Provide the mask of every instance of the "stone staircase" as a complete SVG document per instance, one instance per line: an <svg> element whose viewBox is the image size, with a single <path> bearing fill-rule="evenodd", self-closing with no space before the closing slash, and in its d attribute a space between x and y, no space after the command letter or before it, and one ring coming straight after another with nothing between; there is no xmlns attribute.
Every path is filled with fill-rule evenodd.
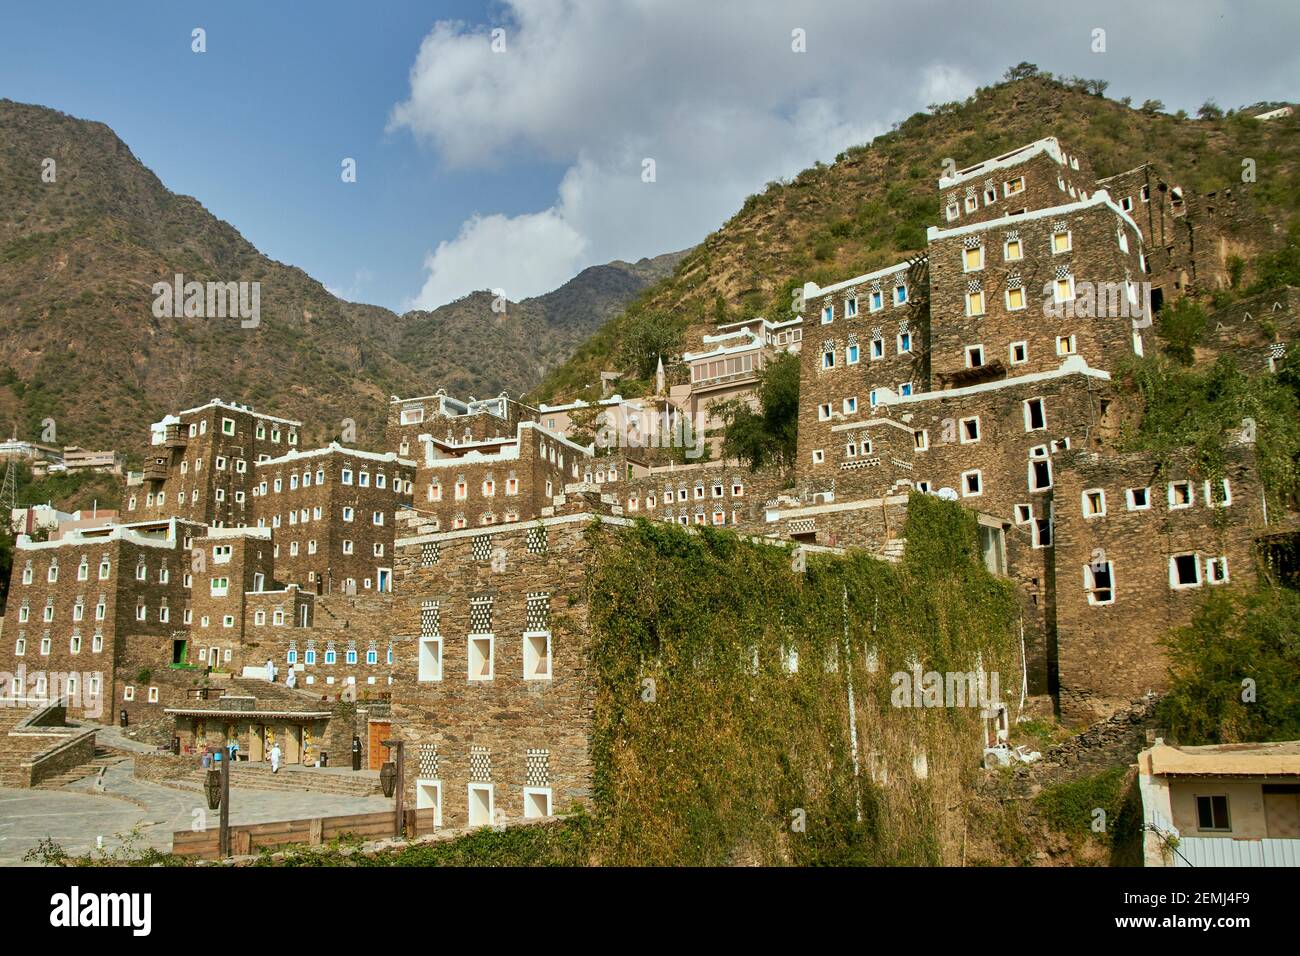
<svg viewBox="0 0 1300 956"><path fill-rule="evenodd" d="M278 774L273 774L267 765L259 764L250 765L237 763L232 766L231 786L236 788L286 792L308 792L360 797L380 795L382 791L378 777L375 773L325 770L296 767L282 767ZM184 789L203 789L207 771L200 768L168 784Z"/></svg>
<svg viewBox="0 0 1300 956"><path fill-rule="evenodd" d="M881 559L894 563L898 562L902 559L906 546L906 539L901 537L892 538L886 542L877 555Z"/></svg>
<svg viewBox="0 0 1300 956"><path fill-rule="evenodd" d="M94 757L91 761L69 769L36 785L33 789L48 790L56 790L94 774L98 774L101 769L131 759L130 756L111 748L96 745Z"/></svg>

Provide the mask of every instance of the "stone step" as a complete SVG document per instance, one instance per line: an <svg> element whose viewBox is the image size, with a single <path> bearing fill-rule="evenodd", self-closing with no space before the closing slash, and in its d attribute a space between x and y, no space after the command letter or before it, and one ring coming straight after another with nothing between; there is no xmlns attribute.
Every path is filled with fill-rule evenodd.
<svg viewBox="0 0 1300 956"><path fill-rule="evenodd" d="M108 748L96 747L95 757L86 763L69 769L36 785L33 789L46 790L56 790L98 773L101 768L113 765L131 758Z"/></svg>
<svg viewBox="0 0 1300 956"><path fill-rule="evenodd" d="M379 780L372 776L354 776L332 773L319 773L308 770L295 770L283 769L275 775L268 768L237 766L232 770L231 785L236 788L255 789L286 792L312 792L351 796L372 796L382 793ZM206 780L206 770L199 769L175 781L187 788L202 788Z"/></svg>

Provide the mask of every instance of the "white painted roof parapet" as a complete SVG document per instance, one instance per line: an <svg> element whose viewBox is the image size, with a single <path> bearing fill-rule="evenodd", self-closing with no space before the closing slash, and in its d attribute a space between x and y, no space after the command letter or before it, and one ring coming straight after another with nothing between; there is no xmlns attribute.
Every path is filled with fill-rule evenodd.
<svg viewBox="0 0 1300 956"><path fill-rule="evenodd" d="M805 301L865 283L898 272L906 272L912 263L904 262L896 264L859 276L833 284L824 288L818 287L816 283L812 282L805 283L803 293Z"/></svg>
<svg viewBox="0 0 1300 956"><path fill-rule="evenodd" d="M416 467L416 461L401 458L394 452L377 453L345 447L337 442L331 442L328 446L305 451L291 449L286 454L276 458L255 462L255 467L292 463L298 460L325 456L332 454L339 454L380 463L393 463L412 468Z"/></svg>
<svg viewBox="0 0 1300 956"><path fill-rule="evenodd" d="M1140 242L1142 235L1136 223L1124 210L1111 200L1108 192L1103 189L1095 192L1087 200L1001 217L997 219L948 228L930 226L927 231L927 242L933 242L938 239L967 235L983 231L1008 227L1022 222L1062 216L1101 206L1108 207L1133 230Z"/></svg>
<svg viewBox="0 0 1300 956"><path fill-rule="evenodd" d="M995 158L957 171L950 177L941 176L938 180L938 189L944 190L995 171L1017 165L1041 153L1045 153L1060 165L1065 165L1065 156L1058 140L1054 137L1049 136Z"/></svg>

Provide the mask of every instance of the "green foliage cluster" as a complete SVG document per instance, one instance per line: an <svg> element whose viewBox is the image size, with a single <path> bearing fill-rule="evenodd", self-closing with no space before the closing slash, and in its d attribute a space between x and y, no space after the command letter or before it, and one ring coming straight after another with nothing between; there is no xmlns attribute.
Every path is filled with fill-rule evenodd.
<svg viewBox="0 0 1300 956"><path fill-rule="evenodd" d="M800 380L800 366L798 355L784 353L771 361L759 374L758 387L759 410L755 411L747 402L736 400L726 403L720 413L725 423L724 456L746 462L753 471L768 464L784 467L792 466L796 457Z"/></svg>
<svg viewBox="0 0 1300 956"><path fill-rule="evenodd" d="M1074 838L1083 837L1094 839L1116 850L1140 853L1143 818L1141 801L1136 784L1136 778L1127 767L1119 766L1047 788L1034 798L1034 807L1050 828ZM1098 816L1097 810L1102 810L1105 816ZM1113 862L1124 862L1113 857Z"/></svg>
<svg viewBox="0 0 1300 956"><path fill-rule="evenodd" d="M1287 588L1265 586L1255 591L1214 591L1208 594L1190 624L1171 633L1165 642L1170 659L1171 686L1158 708L1162 723L1179 743L1190 745L1300 739L1300 593Z"/></svg>
<svg viewBox="0 0 1300 956"><path fill-rule="evenodd" d="M958 859L965 807L980 763L983 739L978 707L916 708L891 705L892 675L920 662L925 671L997 672L1004 697L1020 687L1019 608L1010 585L989 575L979 557L975 518L955 505L914 494L905 528L907 554L896 566L860 553L807 555L805 572L794 571L791 551L706 528L694 535L674 526L641 521L628 530L593 526L588 586L592 640L589 665L596 690L592 746L600 860L614 864L707 865L742 862L814 864L935 864ZM856 702L858 748L856 773L847 699L851 683ZM928 756L928 778L917 779L912 762L921 750ZM792 654L798 654L795 674L787 668Z"/></svg>
<svg viewBox="0 0 1300 956"><path fill-rule="evenodd" d="M1230 439L1243 433L1243 420L1250 419L1255 423L1255 448L1260 477L1272 507L1300 495L1300 359L1292 353L1276 375L1251 376L1240 370L1230 356L1222 356L1213 366L1203 371L1181 368L1160 355L1128 360L1117 372L1137 390L1144 407L1140 424L1121 442L1127 451L1151 451L1165 460L1191 445L1196 464L1209 479L1223 474Z"/></svg>
<svg viewBox="0 0 1300 956"><path fill-rule="evenodd" d="M1193 299L1183 298L1158 313L1156 324L1156 334L1160 338L1164 352L1186 367L1194 362L1196 346L1201 343L1208 321L1205 308Z"/></svg>

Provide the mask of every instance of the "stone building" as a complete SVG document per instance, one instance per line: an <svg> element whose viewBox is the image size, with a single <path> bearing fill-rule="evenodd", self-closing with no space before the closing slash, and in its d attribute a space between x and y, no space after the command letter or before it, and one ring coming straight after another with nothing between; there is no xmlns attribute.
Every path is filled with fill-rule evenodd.
<svg viewBox="0 0 1300 956"><path fill-rule="evenodd" d="M407 794L417 808L438 807L441 826L483 825L505 819L545 816L589 800L592 773L588 740L591 725L592 687L586 676L585 530L594 517L579 500L556 515L500 527L434 531L428 523L398 541L399 632L415 642L416 651L400 657L392 690L392 718L406 748ZM602 515L598 521L627 521Z"/></svg>
<svg viewBox="0 0 1300 956"><path fill-rule="evenodd" d="M293 451L255 464L252 516L257 527L274 531L273 558L280 578L321 594L334 592L387 591L392 588L393 517L397 510L411 504L415 463L392 452L376 454L331 443L328 447L304 452Z"/></svg>
<svg viewBox="0 0 1300 956"><path fill-rule="evenodd" d="M4 696L49 700L68 699L68 714L102 720L118 700L128 712L163 703L158 681L137 679L139 672L128 667L133 648L146 645L154 649L151 675L185 659L188 549L205 528L197 523L174 519L72 531L54 541L39 542L20 534L15 545L14 570L6 611L5 643L0 649L0 668L10 676Z"/></svg>
<svg viewBox="0 0 1300 956"><path fill-rule="evenodd" d="M142 482L133 485L128 478L125 513L127 520L174 516L218 527L251 525L254 465L298 447L301 423L258 413L248 406L218 400L165 417L151 426L151 442L146 451Z"/></svg>

